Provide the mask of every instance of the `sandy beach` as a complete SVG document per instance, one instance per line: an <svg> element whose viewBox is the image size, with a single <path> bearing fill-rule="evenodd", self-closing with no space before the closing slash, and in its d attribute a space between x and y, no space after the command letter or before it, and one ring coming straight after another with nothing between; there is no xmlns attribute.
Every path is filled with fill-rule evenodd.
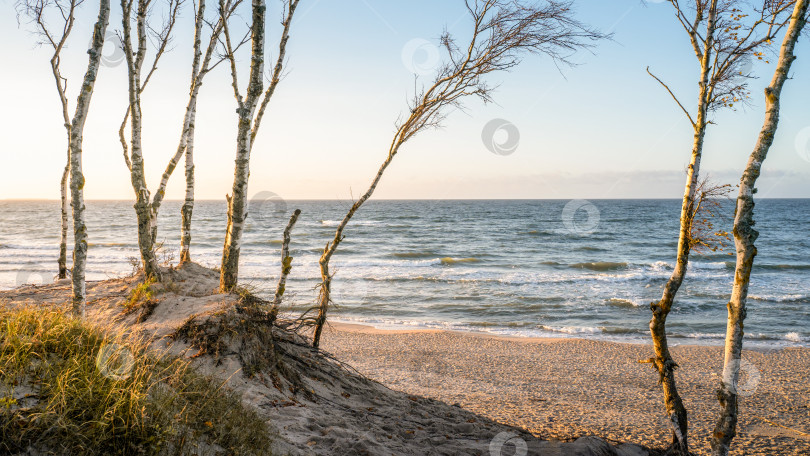
<svg viewBox="0 0 810 456"><path fill-rule="evenodd" d="M324 342L324 349L358 369L361 373L394 389L455 404L493 420L525 429L542 438L568 439L584 435L598 435L613 440L659 447L670 438L656 373L651 365L637 362L653 355L651 346L576 339L540 339L496 337L471 333L439 331L385 331L362 325L332 324ZM810 350L793 348L768 352L746 351L744 359L751 363L740 389L748 395L741 400L740 426L731 452L736 455L810 455L810 428L807 417L810 412ZM696 454L709 455L709 440L719 408L714 395L722 364L722 347L692 346L675 346L672 353L681 366L677 375L679 388L690 414L691 444Z"/></svg>

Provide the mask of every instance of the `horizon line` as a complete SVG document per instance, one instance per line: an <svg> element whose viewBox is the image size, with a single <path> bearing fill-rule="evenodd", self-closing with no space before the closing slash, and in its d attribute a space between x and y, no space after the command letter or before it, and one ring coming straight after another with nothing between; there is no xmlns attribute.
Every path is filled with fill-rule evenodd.
<svg viewBox="0 0 810 456"><path fill-rule="evenodd" d="M389 198L371 199L368 201L555 201L578 200L625 201L680 201L684 198L608 198L596 197L592 198L584 197L571 197L569 198ZM331 201L355 201L350 198L292 198L288 199L280 198L284 201L316 202ZM5 199L0 199L0 203L5 202L60 202L60 199L44 198L7 198ZM810 200L810 197L758 197L759 200ZM86 199L85 202L134 202L134 199ZM226 199L195 199L194 202L226 202ZM185 199L164 199L163 202L185 202ZM736 200L736 197L729 197L728 200Z"/></svg>

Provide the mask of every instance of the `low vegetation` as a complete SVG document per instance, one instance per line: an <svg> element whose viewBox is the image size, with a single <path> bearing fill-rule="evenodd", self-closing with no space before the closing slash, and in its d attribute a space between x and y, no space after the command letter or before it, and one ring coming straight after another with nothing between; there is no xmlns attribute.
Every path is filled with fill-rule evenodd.
<svg viewBox="0 0 810 456"><path fill-rule="evenodd" d="M114 455L190 455L194 454L235 455L270 455L269 428L255 413L245 408L235 394L214 380L194 372L187 361L153 352L146 344L113 335L103 329L83 322L61 311L25 308L0 312L0 454L13 454L33 449L49 454Z"/></svg>

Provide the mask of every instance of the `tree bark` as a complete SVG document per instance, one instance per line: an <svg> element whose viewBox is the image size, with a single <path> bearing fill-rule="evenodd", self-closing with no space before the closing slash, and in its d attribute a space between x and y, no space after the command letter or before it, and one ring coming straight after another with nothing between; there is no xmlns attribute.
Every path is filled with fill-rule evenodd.
<svg viewBox="0 0 810 456"><path fill-rule="evenodd" d="M683 455L688 455L688 421L687 412L676 386L675 371L677 364L669 351L666 330L666 320L674 302L675 297L686 275L691 247L691 232L696 190L698 186L700 167L707 123L707 115L711 97L709 81L712 66L711 55L716 18L717 0L713 0L709 8L707 26L706 43L701 60L701 72L698 111L694 125L693 145L682 204L676 262L674 270L665 287L660 301L651 303L652 316L649 326L654 347L655 357L652 361L658 372L663 391L666 410L672 424L673 446Z"/></svg>
<svg viewBox="0 0 810 456"><path fill-rule="evenodd" d="M138 228L138 244L146 277L150 277L160 280L160 275L152 235L152 226L154 222L154 215L151 208L150 193L146 181L142 148L141 71L146 53L146 27L148 3L142 0L138 1L136 17L137 52L133 53L131 41L131 5L127 5L126 0L122 0L123 18L123 40L128 68L129 105L131 135L130 144L131 182L136 198L134 208L136 213Z"/></svg>
<svg viewBox="0 0 810 456"><path fill-rule="evenodd" d="M58 279L65 279L67 276L67 262L66 258L67 248L67 241L69 225L69 219L68 208L70 203L70 199L68 195L69 187L68 182L70 174L70 150L68 147L67 162L64 168L60 183L61 219L60 242L60 251L58 261Z"/></svg>
<svg viewBox="0 0 810 456"><path fill-rule="evenodd" d="M264 47L266 6L264 0L252 0L253 13L251 31L252 45L250 74L246 97L243 100L239 92L236 62L226 20L222 20L227 56L230 62L233 88L238 105L237 112L239 116L233 190L231 195L226 195L228 206L228 218L220 274L220 291L227 292L233 290L237 284L241 238L247 216L247 196L250 154L265 110L280 80L292 18L300 0L289 0L286 4L286 13L279 45L279 53L267 90L263 92ZM223 2L220 0L221 10Z"/></svg>
<svg viewBox="0 0 810 456"><path fill-rule="evenodd" d="M717 395L722 410L711 439L712 456L728 456L730 443L735 438L738 415L738 402L737 386L740 374L746 306L750 276L757 250L755 242L759 234L754 228L754 198L756 182L760 174L762 164L766 158L778 127L781 93L795 57L794 48L807 21L808 0L797 0L781 49L776 69L770 85L765 89L766 107L765 119L756 144L750 156L740 182L733 229L736 251L735 277L730 300L727 305L728 313L724 355L723 377Z"/></svg>
<svg viewBox="0 0 810 456"><path fill-rule="evenodd" d="M100 0L99 7L99 15L93 31L92 47L88 50L89 58L88 66L77 102L76 109L71 125L70 138L70 165L71 171L70 182L71 198L74 226L73 273L72 275L73 295L72 301L73 313L82 319L85 314L86 296L85 270L87 254L87 234L84 213L85 209L83 193L84 179L82 168L82 150L83 130L88 113L101 58L110 11L110 0Z"/></svg>
<svg viewBox="0 0 810 456"><path fill-rule="evenodd" d="M271 323L276 319L283 296L286 290L286 281L292 267L292 262L293 258L289 255L289 245L291 241L291 232L301 212L301 209L296 209L292 215L283 233L283 239L281 253L281 273L272 304L269 317Z"/></svg>
<svg viewBox="0 0 810 456"><path fill-rule="evenodd" d="M196 111L192 116L190 127L188 140L185 153L185 176L186 186L184 203L181 209L181 241L180 256L179 260L181 264L191 261L190 251L191 237L191 223L194 204L194 157L193 153L194 149L194 134Z"/></svg>
<svg viewBox="0 0 810 456"><path fill-rule="evenodd" d="M194 56L192 64L191 85L190 95L186 113L187 115L181 135L180 144L184 148L185 158L185 180L186 184L184 204L181 209L181 229L180 264L190 262L191 224L194 202L194 155L193 157L197 98L204 75L208 72L210 60L222 29L221 25L213 30L202 66L200 62L202 54L201 44L202 30L205 19L205 0L200 0L195 21ZM159 208L155 208L156 213ZM157 228L155 227L155 237Z"/></svg>
<svg viewBox="0 0 810 456"><path fill-rule="evenodd" d="M319 260L319 264L322 281L319 296L319 312L315 322L315 328L313 336L313 347L318 349L322 331L326 321L329 304L331 300L331 276L329 270L329 262L343 238L343 232L353 216L357 211L372 195L380 181L385 171L392 161L401 146L407 139L403 134L404 129L401 127L392 144L388 156L379 169L366 192L353 204L338 226L331 243L327 243L323 253Z"/></svg>
<svg viewBox="0 0 810 456"><path fill-rule="evenodd" d="M247 197L249 170L249 164L251 148L250 136L253 112L255 111L255 103L251 110L246 102L244 107L240 110L234 178L232 193L228 198L228 220L221 267L220 286L223 291L230 291L237 285L239 260L242 233L247 216Z"/></svg>
<svg viewBox="0 0 810 456"><path fill-rule="evenodd" d="M54 48L54 53L50 61L51 68L61 105L64 125L68 143L66 162L60 182L61 212L60 251L58 259L58 279L63 279L67 277L67 243L69 224L68 208L70 200L68 195L70 170L70 153L71 123L66 92L67 80L63 78L60 71L61 53L75 23L75 11L78 5L75 0L70 2L61 39L57 42L50 39L51 34L46 32L45 22L39 16L36 20L51 42Z"/></svg>

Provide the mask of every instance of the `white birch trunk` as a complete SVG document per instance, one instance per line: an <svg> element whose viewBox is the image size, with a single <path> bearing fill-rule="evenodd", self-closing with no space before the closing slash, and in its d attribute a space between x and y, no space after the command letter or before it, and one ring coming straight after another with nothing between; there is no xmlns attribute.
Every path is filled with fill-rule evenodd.
<svg viewBox="0 0 810 456"><path fill-rule="evenodd" d="M76 109L71 125L70 142L70 160L71 174L70 179L71 201L74 224L73 275L72 276L73 292L72 306L74 314L82 319L85 314L86 296L85 270L87 254L87 234L84 213L85 209L83 193L84 179L82 168L82 150L83 130L88 113L101 58L110 11L110 0L100 0L99 9L99 15L93 31L92 47L88 50L89 58L88 66L77 102Z"/></svg>
<svg viewBox="0 0 810 456"><path fill-rule="evenodd" d="M127 8L126 0L122 0L122 8L125 12L122 17L124 44L128 70L129 104L131 135L130 141L131 183L136 196L135 209L138 226L138 243L145 275L159 279L160 275L152 237L152 225L154 221L154 215L151 209L150 193L147 187L144 166L142 146L141 76L141 70L146 54L146 37L147 3L142 0L138 1L136 17L137 36L138 46L137 52L133 53L131 41L131 9Z"/></svg>
<svg viewBox="0 0 810 456"><path fill-rule="evenodd" d="M58 279L65 279L67 276L67 261L66 257L68 232L69 226L69 219L68 208L70 203L68 182L70 174L70 150L68 147L67 162L64 168L60 183L61 219L60 242L60 251L58 261Z"/></svg>
<svg viewBox="0 0 810 456"><path fill-rule="evenodd" d="M66 91L67 81L61 76L60 67L61 52L72 30L75 20L75 10L78 5L75 1L71 1L62 35L58 43L54 43L54 53L50 61L51 68L61 105L64 125L68 144L66 162L60 182L61 220L60 243L57 279L63 279L67 277L67 242L69 226L68 209L70 200L68 195L70 171L70 141L72 128ZM44 32L45 23L37 19Z"/></svg>
<svg viewBox="0 0 810 456"><path fill-rule="evenodd" d="M722 381L717 396L722 408L721 416L718 421L711 439L712 456L728 456L730 443L735 436L738 416L737 400L738 396L736 387L739 382L748 289L752 267L757 251L755 242L759 234L753 227L755 223L753 218L755 185L761 171L761 167L772 145L778 127L781 92L788 77L788 73L795 58L794 48L806 23L808 7L808 0L797 0L781 49L777 67L769 87L765 88L766 104L765 120L740 182L733 229L736 251L736 262L734 282L730 300L727 306L728 314L724 356L724 364Z"/></svg>
<svg viewBox="0 0 810 456"><path fill-rule="evenodd" d="M191 261L190 251L191 235L191 223L194 204L194 141L195 113L191 120L188 140L185 153L185 178L186 184L184 204L181 209L181 241L180 256L179 260L181 264L187 262Z"/></svg>
<svg viewBox="0 0 810 456"><path fill-rule="evenodd" d="M152 243L157 242L157 219L169 179L174 171L182 156L186 154L185 172L186 180L186 188L185 201L181 211L181 244L180 263L190 261L190 226L193 207L194 190L193 167L193 147L196 113L198 96L205 76L208 72L210 65L222 28L219 24L214 27L204 57L201 46L202 31L205 20L205 0L200 0L195 19L194 53L189 94L189 99L184 116L179 143L175 153L164 172L158 189L152 201L153 222L152 229Z"/></svg>
<svg viewBox="0 0 810 456"><path fill-rule="evenodd" d="M283 233L283 239L281 253L281 272L274 297L269 315L269 319L271 323L275 321L282 301L283 296L286 290L286 281L292 267L292 262L293 258L289 255L289 245L291 241L291 232L301 212L301 209L296 209L292 215Z"/></svg>
<svg viewBox="0 0 810 456"><path fill-rule="evenodd" d="M251 136L254 114L263 91L264 49L266 5L264 0L252 0L252 24L251 28L252 44L250 77L245 101L240 103L238 110L239 118L237 138L237 147L232 195L228 197L228 219L221 266L220 287L222 291L231 291L237 285L241 238L247 216L247 198L249 171L249 163L252 146Z"/></svg>
<svg viewBox="0 0 810 456"><path fill-rule="evenodd" d="M688 416L677 388L675 376L677 365L669 350L666 329L666 320L674 302L675 297L686 275L691 245L691 229L693 212L707 123L707 115L711 97L709 82L712 65L712 49L716 24L717 0L713 0L709 6L706 36L706 42L701 60L701 73L699 87L698 111L694 125L693 144L682 204L676 261L674 270L664 289L661 300L650 305L653 316L649 324L655 356L652 361L658 371L664 397L665 406L672 425L673 448L685 456L689 454L688 445Z"/></svg>
<svg viewBox="0 0 810 456"><path fill-rule="evenodd" d="M231 66L232 83L238 106L239 121L238 128L234 180L232 195L226 195L228 206L228 219L221 266L220 285L221 291L231 291L237 284L241 238L247 216L247 195L250 155L264 112L280 81L291 24L299 0L290 0L286 6L286 13L279 45L279 53L267 91L263 92L264 45L266 5L264 0L253 0L252 43L252 52L250 76L247 92L244 101L239 94L236 61L231 47L227 24L224 24L225 41Z"/></svg>

